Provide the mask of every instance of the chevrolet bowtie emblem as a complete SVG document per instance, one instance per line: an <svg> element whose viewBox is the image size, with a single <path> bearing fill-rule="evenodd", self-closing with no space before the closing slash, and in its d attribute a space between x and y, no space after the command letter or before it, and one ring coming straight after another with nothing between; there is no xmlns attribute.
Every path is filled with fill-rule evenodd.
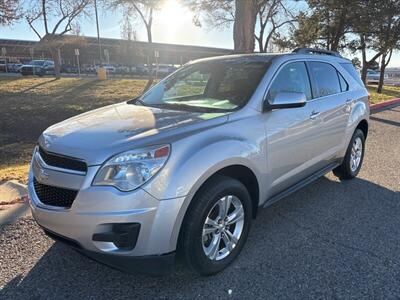
<svg viewBox="0 0 400 300"><path fill-rule="evenodd" d="M42 181L48 179L49 175L44 169L40 169L39 171L38 178L36 178L40 181Z"/></svg>

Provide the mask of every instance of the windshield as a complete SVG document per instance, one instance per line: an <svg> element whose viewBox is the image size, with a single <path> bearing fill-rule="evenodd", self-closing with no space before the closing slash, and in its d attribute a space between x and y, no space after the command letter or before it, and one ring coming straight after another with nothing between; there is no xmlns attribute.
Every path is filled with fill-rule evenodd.
<svg viewBox="0 0 400 300"><path fill-rule="evenodd" d="M187 66L176 72L171 76L162 81L137 100L143 105L180 110L207 111L231 111L243 107L248 101L252 95L266 71L269 63L262 61L236 60L230 60L202 62Z"/></svg>
<svg viewBox="0 0 400 300"><path fill-rule="evenodd" d="M30 65L36 65L40 66L44 64L44 61L40 60L34 60L30 62Z"/></svg>

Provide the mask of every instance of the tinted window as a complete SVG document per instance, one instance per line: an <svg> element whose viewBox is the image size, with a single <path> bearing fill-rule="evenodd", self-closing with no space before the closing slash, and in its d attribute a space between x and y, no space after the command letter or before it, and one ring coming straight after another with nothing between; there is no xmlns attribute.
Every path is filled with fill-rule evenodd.
<svg viewBox="0 0 400 300"><path fill-rule="evenodd" d="M278 92L303 92L306 96L307 100L311 100L311 90L310 83L306 67L304 62L295 62L286 65L281 69L276 77L273 82L270 88L267 96L269 100L273 100Z"/></svg>
<svg viewBox="0 0 400 300"><path fill-rule="evenodd" d="M341 66L357 81L361 86L365 86L364 85L360 77L360 76L351 63L341 63Z"/></svg>
<svg viewBox="0 0 400 300"><path fill-rule="evenodd" d="M342 75L338 72L339 81L341 89L342 92L347 91L348 91L348 84Z"/></svg>
<svg viewBox="0 0 400 300"><path fill-rule="evenodd" d="M332 66L330 64L318 62L311 62L310 65L312 76L313 74L314 82L313 91L314 97L321 97L330 95L340 93L341 91L339 80L336 69Z"/></svg>

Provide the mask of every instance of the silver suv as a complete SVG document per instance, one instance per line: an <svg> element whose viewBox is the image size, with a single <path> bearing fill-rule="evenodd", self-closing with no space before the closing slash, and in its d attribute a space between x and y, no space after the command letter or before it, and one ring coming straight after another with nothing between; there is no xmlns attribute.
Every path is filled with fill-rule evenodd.
<svg viewBox="0 0 400 300"><path fill-rule="evenodd" d="M273 55L269 54L235 55L199 60L186 65L163 80L137 99L105 107L82 114L50 127L41 135L33 155L29 177L30 204L34 218L47 234L57 240L64 241L90 257L120 269L159 273L171 271L177 253L190 268L203 275L209 275L221 271L234 261L244 246L252 221L257 215L259 208L268 206L330 171L342 179L350 179L357 175L362 165L369 118L368 94L351 63L336 53L309 49L297 49L293 53Z"/></svg>

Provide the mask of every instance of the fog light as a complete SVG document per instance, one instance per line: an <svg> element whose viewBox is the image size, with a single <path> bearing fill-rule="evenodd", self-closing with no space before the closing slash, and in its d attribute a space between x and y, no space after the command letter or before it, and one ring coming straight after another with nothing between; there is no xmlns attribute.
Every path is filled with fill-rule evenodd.
<svg viewBox="0 0 400 300"><path fill-rule="evenodd" d="M110 242L114 243L114 245L122 250L132 250L136 245L140 229L140 223L116 223L112 225L112 231L110 232L97 233L93 234L92 239L93 241L102 242Z"/></svg>

